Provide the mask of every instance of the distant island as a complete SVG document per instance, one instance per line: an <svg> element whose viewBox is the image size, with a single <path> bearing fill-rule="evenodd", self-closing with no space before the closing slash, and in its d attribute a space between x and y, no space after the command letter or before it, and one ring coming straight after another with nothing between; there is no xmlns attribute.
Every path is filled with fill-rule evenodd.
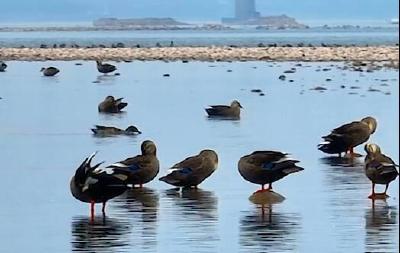
<svg viewBox="0 0 400 253"><path fill-rule="evenodd" d="M189 24L181 22L179 22L172 18L131 18L127 19L107 18L101 18L94 21L93 20L93 25L96 27L110 27L123 28L127 28L144 27L142 26L151 27L159 27L182 26L188 26Z"/></svg>

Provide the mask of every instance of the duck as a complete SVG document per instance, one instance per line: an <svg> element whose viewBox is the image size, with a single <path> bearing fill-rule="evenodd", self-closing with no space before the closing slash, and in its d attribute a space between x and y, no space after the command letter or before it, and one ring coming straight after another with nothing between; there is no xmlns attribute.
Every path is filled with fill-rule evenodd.
<svg viewBox="0 0 400 253"><path fill-rule="evenodd" d="M325 140L318 145L318 149L325 153L332 154L337 154L340 158L343 151L346 155L349 152L352 157L354 154L354 148L359 145L365 143L376 130L377 126L377 122L375 118L369 116L364 118L359 121L354 121L350 123L345 124L336 128L332 130L330 134L322 137Z"/></svg>
<svg viewBox="0 0 400 253"><path fill-rule="evenodd" d="M110 168L117 173L127 175L126 183L131 185L134 187L138 185L142 189L143 185L151 181L158 175L159 171L159 161L156 154L157 150L156 146L154 142L150 140L144 140L141 145L141 154L110 165L106 168Z"/></svg>
<svg viewBox="0 0 400 253"><path fill-rule="evenodd" d="M239 118L240 116L240 110L243 108L241 104L237 100L233 100L230 105L231 106L225 105L212 105L205 109L209 117L222 117L235 118Z"/></svg>
<svg viewBox="0 0 400 253"><path fill-rule="evenodd" d="M92 128L91 131L96 135L134 135L141 134L141 131L136 127L132 125L127 127L125 130L110 126L95 125L95 128Z"/></svg>
<svg viewBox="0 0 400 253"><path fill-rule="evenodd" d="M117 69L114 65L110 64L103 64L101 61L97 60L96 62L97 66L97 70L101 73L105 74L110 73L116 70Z"/></svg>
<svg viewBox="0 0 400 253"><path fill-rule="evenodd" d="M252 183L261 185L261 189L255 192L257 193L261 192L272 191L272 183L281 179L285 177L290 174L302 171L305 169L296 165L299 161L288 157L288 154L277 151L256 151L248 155L241 157L238 163L238 169L241 176L246 180ZM265 189L265 184L269 184L269 188Z"/></svg>
<svg viewBox="0 0 400 253"><path fill-rule="evenodd" d="M169 184L177 187L190 188L194 187L195 188L206 179L212 175L218 166L218 155L214 150L204 149L197 155L189 157L178 163L172 166L168 171L168 175L159 178L159 180Z"/></svg>
<svg viewBox="0 0 400 253"><path fill-rule="evenodd" d="M112 96L107 96L98 106L98 110L99 112L108 113L120 113L122 109L126 107L128 104L129 103L123 102L122 103L123 98L120 98L116 99Z"/></svg>
<svg viewBox="0 0 400 253"><path fill-rule="evenodd" d="M58 70L60 69L58 69L55 67L50 67L44 68L45 67L41 68L40 72L42 72L44 76L54 76L61 71Z"/></svg>
<svg viewBox="0 0 400 253"><path fill-rule="evenodd" d="M2 61L0 61L0 72L4 72L7 67L7 64Z"/></svg>
<svg viewBox="0 0 400 253"><path fill-rule="evenodd" d="M368 197L372 199L381 197L385 198L388 197L387 192L389 185L392 181L396 179L399 174L396 167L399 167L391 158L383 154L382 153L380 148L377 144L369 143L364 146L364 150L366 151L367 155L365 158L364 165L365 173L368 178L372 183L372 194ZM375 184L380 184L385 185L385 191L382 193L375 193Z"/></svg>
<svg viewBox="0 0 400 253"><path fill-rule="evenodd" d="M93 166L91 164L92 159L94 158L97 152L96 152L87 157L77 169L70 181L70 190L73 197L85 203L90 203L91 217L92 219L94 216L95 203L102 203L102 212L105 216L105 209L107 201L124 193L129 188L125 182L127 176L125 175L116 173L112 171L110 172L100 168L100 165L105 162L101 162Z"/></svg>

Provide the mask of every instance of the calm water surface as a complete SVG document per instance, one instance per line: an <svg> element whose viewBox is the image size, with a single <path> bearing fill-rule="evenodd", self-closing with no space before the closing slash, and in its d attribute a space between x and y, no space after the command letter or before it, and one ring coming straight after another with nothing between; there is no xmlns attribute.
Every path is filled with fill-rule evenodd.
<svg viewBox="0 0 400 253"><path fill-rule="evenodd" d="M276 43L280 45L301 43L319 45L322 43L329 44L352 45L393 45L399 42L399 29L395 25L394 27L350 29L327 29L317 28L293 30L245 30L223 31L194 31L190 30L178 31L105 31L73 32L0 32L0 47L17 47L21 46L30 47L38 47L42 44L46 44L50 47L54 44L60 44L65 43L68 47L72 44L77 44L81 46L89 46L102 44L109 47L113 44L121 42L130 47L136 46L138 44L144 47L153 47L158 43L162 46L169 46L172 40L175 46L209 46L214 45L223 46L227 45L246 46L256 46L260 43L268 44L272 43Z"/></svg>
<svg viewBox="0 0 400 253"><path fill-rule="evenodd" d="M385 69L368 73L341 70L343 63L305 63L293 74L287 74L287 81L279 81L277 77L297 64L290 62L280 63L258 62L223 63L196 62L182 63L148 62L116 63L120 76L103 76L98 74L94 62L83 62L81 67L72 62L8 62L8 71L0 74L0 141L2 182L0 186L2 207L0 211L0 252L66 252L71 251L98 252L293 252L374 252L397 252L399 245L399 204L398 179L391 184L387 201L377 201L373 204L367 197L370 193L370 183L363 173L362 158L353 160L329 158L315 148L321 136L337 125L370 115L378 119L378 129L370 140L381 145L384 152L399 162L398 71ZM102 218L98 206L96 220L90 225L88 205L75 200L69 192L69 180L82 160L93 151L99 151L95 161L115 162L138 153L140 144L144 139L153 139L157 144L162 176L169 166L205 148L216 149L220 159L219 168L199 189L177 192L162 182L155 180L142 189L133 190L109 202L106 219ZM274 189L287 198L280 204L261 206L251 203L248 198L259 187L243 180L237 170L237 160L253 150L274 149L289 152L300 161L304 171L290 176L274 184ZM204 107L210 104L228 103L237 98L244 107L241 121L208 120L205 116ZM134 137L95 138L89 130L95 124L113 125L124 128L130 124L136 125L144 134ZM107 95L122 96L129 104L125 114L107 116L98 114L97 104ZM53 65L61 69L59 76L48 78L42 77L39 71L41 67ZM266 96L250 93L250 89L262 89ZM327 87L325 93L309 89L317 86ZM363 154L362 146L356 150ZM379 89L370 93L369 88ZM167 72L171 77L163 77Z"/></svg>

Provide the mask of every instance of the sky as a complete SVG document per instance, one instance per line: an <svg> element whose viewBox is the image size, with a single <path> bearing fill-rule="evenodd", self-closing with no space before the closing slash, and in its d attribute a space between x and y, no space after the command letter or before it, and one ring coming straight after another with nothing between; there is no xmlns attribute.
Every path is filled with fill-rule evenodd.
<svg viewBox="0 0 400 253"><path fill-rule="evenodd" d="M116 17L120 18L139 17L172 17L184 21L206 21L219 20L223 17L233 16L234 8L234 0L10 0L1 0L0 22L35 22L58 21L62 22L69 21L90 21L103 17ZM264 15L275 15L286 14L301 20L320 20L341 19L352 20L356 19L363 20L373 20L398 18L399 0L257 0L257 10Z"/></svg>

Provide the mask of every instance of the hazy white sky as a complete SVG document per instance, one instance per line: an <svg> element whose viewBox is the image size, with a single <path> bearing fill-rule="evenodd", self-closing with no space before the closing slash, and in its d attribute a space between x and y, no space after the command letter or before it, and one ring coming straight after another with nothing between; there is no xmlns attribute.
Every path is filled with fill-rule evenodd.
<svg viewBox="0 0 400 253"><path fill-rule="evenodd" d="M10 0L1 0L0 17L0 22L31 21L90 21L96 18L103 17L173 17L182 20L218 20L222 17L233 16L233 10L234 0ZM399 4L398 0L257 0L257 9L264 15L268 15L287 14L296 18L305 20L318 19L387 19L398 17L398 10Z"/></svg>

